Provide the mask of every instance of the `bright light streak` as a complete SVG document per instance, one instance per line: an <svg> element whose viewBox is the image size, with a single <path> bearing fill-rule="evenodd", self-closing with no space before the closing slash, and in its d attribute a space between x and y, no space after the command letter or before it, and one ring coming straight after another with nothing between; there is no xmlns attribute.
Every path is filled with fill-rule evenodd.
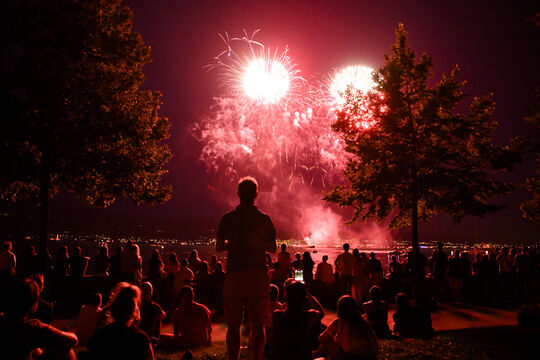
<svg viewBox="0 0 540 360"><path fill-rule="evenodd" d="M250 36L245 31L243 37L230 38L228 34L220 35L227 48L217 55L214 63L204 67L210 70L215 68L219 71L222 85L226 86L228 90L228 96L247 98L254 107L253 110L260 111L282 111L296 105L295 103L304 99L299 93L304 87L305 80L299 76L299 71L289 55L287 46L282 52L277 49L271 50L252 38L258 33L258 29Z"/></svg>
<svg viewBox="0 0 540 360"><path fill-rule="evenodd" d="M337 105L342 105L346 102L345 93L348 87L367 93L375 85L372 78L373 69L366 66L359 65L355 66L351 66L345 67L336 72L331 82L329 89L331 95Z"/></svg>
<svg viewBox="0 0 540 360"><path fill-rule="evenodd" d="M242 83L245 94L252 99L259 101L265 104L275 104L285 97L289 89L290 77L289 73L281 63L270 59L266 60L262 58L254 58L248 65L245 70Z"/></svg>

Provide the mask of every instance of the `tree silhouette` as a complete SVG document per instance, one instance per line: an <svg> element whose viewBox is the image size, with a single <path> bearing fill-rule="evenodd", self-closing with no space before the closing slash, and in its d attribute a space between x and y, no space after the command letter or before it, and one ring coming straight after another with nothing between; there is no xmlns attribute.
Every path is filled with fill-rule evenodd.
<svg viewBox="0 0 540 360"><path fill-rule="evenodd" d="M158 203L168 200L171 188L160 185L165 165L171 155L168 147L162 141L168 137L169 120L158 113L160 105L160 92L140 89L144 79L143 66L151 61L149 46L145 45L140 34L132 31L132 11L118 0L50 1L21 1L9 9L7 26L2 29L2 45L7 55L2 60L2 97L5 104L1 135L2 156L1 198L14 201L29 199L39 202L41 207L40 245L41 255L47 252L48 199L61 190L72 192L88 203L99 206L109 206L119 196L133 199L137 203Z"/></svg>
<svg viewBox="0 0 540 360"><path fill-rule="evenodd" d="M432 61L430 56L425 54L418 56L407 45L407 33L401 23L396 30L391 56L385 56L385 65L374 73L375 90L367 94L349 89L346 94L346 102L332 127L341 134L345 142L347 152L351 154L344 173L349 184L337 186L325 195L325 200L355 209L351 222L375 218L380 222L389 220L389 229L412 225L412 239L413 251L418 252L418 219L426 221L433 215L443 212L451 215L454 221L458 222L468 214L483 216L504 207L488 202L491 197L505 194L512 189L512 185L496 179L493 175L493 170L508 170L520 160L518 146L499 146L492 144L491 138L497 124L491 119L495 108L491 94L474 98L465 114L457 113L456 108L465 98L462 89L465 83L458 81L458 67L443 75L441 80L433 86L428 85L431 77ZM374 126L363 126L367 123Z"/></svg>
<svg viewBox="0 0 540 360"><path fill-rule="evenodd" d="M537 165L536 172L536 176L532 176L527 179L524 184L525 189L531 193L532 198L522 203L521 208L523 217L533 221L540 222L540 86L535 89L536 94L534 103L529 116L524 119L528 122L531 123L534 128L532 135L528 140L527 148L527 153L535 160ZM540 10L533 18L529 19L537 29L540 28Z"/></svg>

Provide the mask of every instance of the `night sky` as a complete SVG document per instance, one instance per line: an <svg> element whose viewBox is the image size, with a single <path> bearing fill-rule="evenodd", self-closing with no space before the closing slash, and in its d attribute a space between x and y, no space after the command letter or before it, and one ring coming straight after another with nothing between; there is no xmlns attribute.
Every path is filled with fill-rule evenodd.
<svg viewBox="0 0 540 360"><path fill-rule="evenodd" d="M376 68L383 66L383 54L389 54L397 22L402 22L409 33L409 45L419 53L426 52L433 56L435 80L458 64L461 68L461 79L468 81L465 92L472 95L493 92L497 106L495 117L499 124L495 141L506 142L510 137L530 134L531 128L522 120L533 103L535 86L539 86L540 31L524 20L533 16L539 8L531 2L463 1L282 1L151 1L126 1L134 13L134 28L152 48L153 62L146 67L146 88L160 90L163 94L162 113L171 120L171 136L168 143L175 155L168 165L169 173L163 180L174 186L173 198L165 205L137 207L127 200L121 200L108 209L93 209L66 195L56 198L51 205L51 228L53 232L68 229L85 232L135 232L142 228L149 232L156 225L172 236L189 237L211 232L226 207L211 190L212 176L198 159L201 147L188 132L189 126L207 113L213 97L226 90L218 86L218 73L202 70L224 47L217 34L227 32L235 37L243 31L261 30L256 39L271 48L289 46L291 55L305 78L327 73L339 66L361 64ZM453 225L447 216L437 216L428 225L420 223L420 240L441 240L464 239L515 243L539 241L540 227L522 219L519 210L519 202L527 198L527 193L518 192L505 199L509 204L508 208L483 219L468 217L458 226ZM534 164L527 163L511 179L517 181L534 173ZM410 235L406 230L394 235L406 239Z"/></svg>

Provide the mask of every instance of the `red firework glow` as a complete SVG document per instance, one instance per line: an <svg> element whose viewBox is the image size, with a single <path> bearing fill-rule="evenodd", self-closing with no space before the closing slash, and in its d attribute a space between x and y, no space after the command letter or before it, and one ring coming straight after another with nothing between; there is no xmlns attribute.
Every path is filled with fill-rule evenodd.
<svg viewBox="0 0 540 360"><path fill-rule="evenodd" d="M375 84L372 79L373 69L366 66L359 65L357 66L350 66L342 68L338 71L335 72L330 85L329 90L335 102L339 107L346 103L346 94L347 89L350 89L361 92L365 94L373 88Z"/></svg>
<svg viewBox="0 0 540 360"><path fill-rule="evenodd" d="M243 88L247 96L255 100L258 100L265 104L273 104L279 102L287 93L289 89L290 78L290 74L282 64L273 60L267 60L263 58L256 58L251 61L245 70L243 77Z"/></svg>
<svg viewBox="0 0 540 360"><path fill-rule="evenodd" d="M373 89L375 85L372 79L373 69L366 66L357 65L345 67L335 72L330 85L329 90L334 100L337 111L345 114L349 120L350 126L360 130L367 130L373 127L377 123L373 119L374 112L367 96Z"/></svg>
<svg viewBox="0 0 540 360"><path fill-rule="evenodd" d="M227 96L217 97L209 115L194 125L194 134L203 144L201 157L211 172L221 176L219 180L223 193L229 193L227 182L245 175L252 175L258 178L263 187L259 202L262 208L270 212L283 235L305 240L312 244L340 243L343 238L355 244L355 240L376 239L382 243L391 239L389 233L373 225L366 234L345 228L343 217L321 201L321 190L341 180L343 167L347 159L340 136L330 128L336 120L336 111L341 110L345 103L335 96L343 96L348 88L363 91L369 90L372 85L369 81L372 69L364 67L350 67L334 74L333 86L312 86L301 78L286 49L281 53L269 51L260 43L247 36L231 39L225 34L226 50L216 57L216 63L210 66L220 72L222 82L227 88ZM236 198L229 198L230 206L236 202Z"/></svg>

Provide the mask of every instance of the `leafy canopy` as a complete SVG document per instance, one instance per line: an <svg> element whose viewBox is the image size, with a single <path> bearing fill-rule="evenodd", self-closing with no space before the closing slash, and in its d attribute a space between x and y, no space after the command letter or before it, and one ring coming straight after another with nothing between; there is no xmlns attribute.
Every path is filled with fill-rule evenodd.
<svg viewBox="0 0 540 360"><path fill-rule="evenodd" d="M388 220L390 229L414 224L418 219L426 221L435 214L445 212L458 222L468 214L483 216L503 207L487 202L492 196L506 194L513 186L493 177L493 170L510 169L520 158L513 147L494 145L491 140L497 124L491 119L496 106L491 95L475 97L463 115L456 110L466 97L462 90L465 83L458 80L459 70L457 66L433 86L429 85L433 66L431 57L425 53L419 56L407 45L407 33L401 23L397 28L391 56L385 56L385 64L374 73L375 89L367 94L350 89L346 93L346 104L338 113L333 129L341 134L346 146L346 151L351 155L344 172L349 184L337 186L325 195L325 200L355 209L351 222L375 218L380 222ZM357 126L369 117L372 127ZM413 213L417 208L417 218Z"/></svg>
<svg viewBox="0 0 540 360"><path fill-rule="evenodd" d="M73 192L91 204L105 206L111 204L117 196L130 198L137 202L162 202L168 199L171 189L160 185L161 177L167 171L163 168L172 154L163 142L169 135L169 120L159 115L160 92L140 89L144 81L143 66L151 61L149 46L145 45L140 34L132 31L132 11L118 0L57 0L53 1L20 1L12 10L9 24L3 29L2 46L15 56L2 60L2 97L6 105L6 117L2 120L0 140L3 172L0 181L0 198L14 200L38 199L40 174L47 171L50 181L50 188L52 195L62 189Z"/></svg>
<svg viewBox="0 0 540 360"><path fill-rule="evenodd" d="M529 115L524 119L535 127L527 142L526 151L527 149L527 155L533 158L537 165L536 170L536 176L532 176L526 179L524 184L524 188L529 191L533 198L531 198L521 204L521 208L523 217L532 221L540 222L540 87L535 88L535 101ZM535 26L535 28L540 29L540 11L530 20Z"/></svg>

